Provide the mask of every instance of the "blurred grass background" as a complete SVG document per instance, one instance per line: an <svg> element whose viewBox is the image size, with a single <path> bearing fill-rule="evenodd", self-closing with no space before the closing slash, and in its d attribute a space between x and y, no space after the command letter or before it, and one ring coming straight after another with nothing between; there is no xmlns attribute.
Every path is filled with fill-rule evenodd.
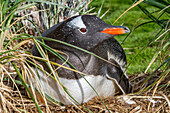
<svg viewBox="0 0 170 113"><path fill-rule="evenodd" d="M148 46L143 50L142 51L140 50L144 47L155 37L156 33L160 27L158 24L154 23L150 23L142 26L133 31L133 32L130 36L125 39L127 35L127 34L115 37L121 44L125 50L128 62L130 65L127 72L128 74L143 73L146 69L153 57L160 47L159 46L159 42L155 42ZM133 0L104 0L103 6L100 15L101 17L109 8L109 12L102 18L106 23L111 24L126 10L133 4ZM139 7L135 7L130 10L117 21L114 25L120 25L127 26L132 32L133 27L152 20L148 17L141 11ZM93 0L92 4L91 2L91 7L95 7L96 12L98 12L102 4L103 0ZM146 6L144 7L151 12L157 11L159 9L152 6L142 3ZM159 61L158 62L154 62L149 69L148 72L150 72L154 69L160 65ZM164 15L159 19L165 19L169 18L168 15ZM155 16L161 16L156 13L154 14L156 15L152 14ZM136 57L136 58L133 57L137 56ZM159 60L160 60L161 59L156 59Z"/></svg>

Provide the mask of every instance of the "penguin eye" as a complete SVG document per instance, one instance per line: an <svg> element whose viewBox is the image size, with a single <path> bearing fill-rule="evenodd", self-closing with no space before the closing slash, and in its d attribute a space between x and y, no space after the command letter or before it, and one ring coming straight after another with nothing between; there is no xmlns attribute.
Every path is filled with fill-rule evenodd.
<svg viewBox="0 0 170 113"><path fill-rule="evenodd" d="M83 33L86 33L87 29L86 31L86 28L82 28L79 30Z"/></svg>

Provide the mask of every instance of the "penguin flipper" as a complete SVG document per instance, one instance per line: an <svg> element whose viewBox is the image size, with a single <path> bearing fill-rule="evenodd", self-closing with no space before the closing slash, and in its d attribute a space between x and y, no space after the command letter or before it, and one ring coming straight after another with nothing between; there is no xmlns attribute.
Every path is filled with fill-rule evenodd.
<svg viewBox="0 0 170 113"><path fill-rule="evenodd" d="M123 72L121 68L115 60L111 59L108 61L111 62L111 63L109 63L107 65L107 72L106 77L109 79L113 80L117 85L122 92L124 94L131 93L132 87L130 83L129 84L129 80L126 75L125 77L125 74L127 74ZM112 63L113 63L113 64L111 64ZM114 65L113 65L114 64L116 64Z"/></svg>

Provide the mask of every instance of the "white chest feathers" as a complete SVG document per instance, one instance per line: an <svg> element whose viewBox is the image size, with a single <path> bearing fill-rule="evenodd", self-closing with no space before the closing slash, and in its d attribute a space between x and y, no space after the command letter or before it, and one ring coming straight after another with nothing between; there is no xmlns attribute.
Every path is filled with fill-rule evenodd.
<svg viewBox="0 0 170 113"><path fill-rule="evenodd" d="M78 80L61 78L60 79L61 84L66 88L74 99L80 104L88 101L94 97L97 96L93 89L90 86L86 81L87 80L91 85L97 92L99 95L105 97L110 96L116 92L115 86L116 88L116 86L114 82L110 80L103 76L95 76L91 75L89 76L85 76L86 79L82 78ZM61 102L66 105L75 103L69 96L67 93L65 93L56 80L55 80L50 77L46 77L46 75L44 75L42 71L38 70L40 81L36 75L34 80L33 78L32 81L32 85L42 92L42 90L48 95L52 98ZM36 73L35 69L34 70Z"/></svg>

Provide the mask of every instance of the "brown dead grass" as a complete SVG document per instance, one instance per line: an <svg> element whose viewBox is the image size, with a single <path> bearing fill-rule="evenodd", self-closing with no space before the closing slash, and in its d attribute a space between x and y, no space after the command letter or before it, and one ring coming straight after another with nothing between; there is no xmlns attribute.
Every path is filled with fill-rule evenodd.
<svg viewBox="0 0 170 113"><path fill-rule="evenodd" d="M138 94L132 94L124 96L111 96L106 98L102 98L107 107L109 108L110 112L115 113L115 112L120 113L133 113L137 112L144 113L166 113L170 112L169 97L170 99L170 87L168 86L166 87L160 88L158 87L154 95L153 96L154 87L149 89L149 90L142 92ZM28 96L22 95L22 99L21 97L17 91L14 91L14 89L10 83L6 81L7 82L1 82L0 87L0 113L3 113L8 112L6 113L20 112L25 109L25 111L30 113L34 113L38 112L36 107L33 102ZM43 103L39 103L39 105L42 111L46 113L46 112L59 113L72 113L89 112L80 106L77 106L81 109L78 109L78 108L73 105L64 106L54 105L48 105L49 107L49 111ZM95 97L87 103L82 104L90 110L95 113L108 113L107 109L106 109L102 103L99 98ZM137 92L142 90L142 88L141 87L144 81L149 75L150 74L137 74L135 75L130 75L130 79L133 84L135 84L133 88L135 90L132 92ZM154 75L146 84L143 88L147 87L148 86L152 83L160 76L161 72L162 71L157 71ZM164 79L161 83L160 85L169 83L169 79ZM128 100L125 99L130 99L130 100L134 102L131 104L126 101ZM127 98L123 99L125 97Z"/></svg>

